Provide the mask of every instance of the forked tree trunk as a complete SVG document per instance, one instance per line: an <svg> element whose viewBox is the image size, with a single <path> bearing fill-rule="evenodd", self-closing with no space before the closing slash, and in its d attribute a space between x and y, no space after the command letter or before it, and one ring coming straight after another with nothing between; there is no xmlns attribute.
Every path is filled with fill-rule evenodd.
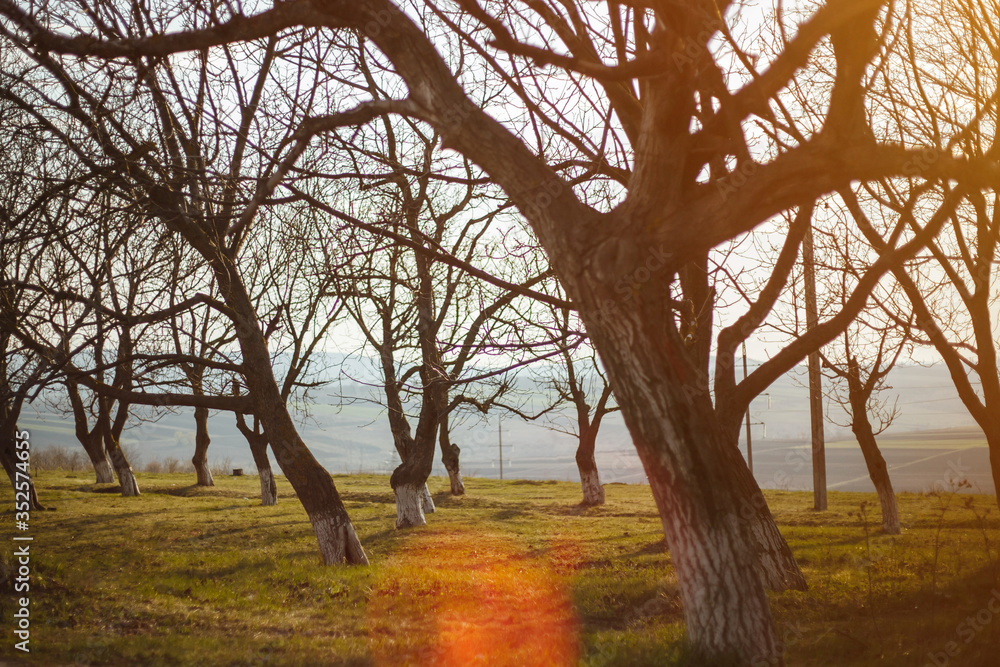
<svg viewBox="0 0 1000 667"><path fill-rule="evenodd" d="M587 506L603 505L605 501L605 493L600 481L599 474L594 456L596 441L596 432L586 429L580 433L578 446L576 454L576 460L581 480L583 498L582 505Z"/></svg>
<svg viewBox="0 0 1000 667"><path fill-rule="evenodd" d="M396 496L397 514L396 528L400 529L426 525L425 511L426 501L431 499L426 484L433 465L437 431L437 403L425 386L421 415L415 437L408 442L407 456L393 472L390 479L390 484ZM423 381L434 383L439 381L434 379L427 379ZM427 371L421 371L423 376Z"/></svg>
<svg viewBox="0 0 1000 667"><path fill-rule="evenodd" d="M450 441L450 434L447 415L441 419L439 442L442 456L441 460L449 476L451 494L457 496L466 494L460 467L460 448Z"/></svg>
<svg viewBox="0 0 1000 667"><path fill-rule="evenodd" d="M764 589L759 550L750 523L743 519L749 514L755 518L755 508L747 505L727 463L723 440L712 433L711 422L691 418L691 414L707 413L707 405L698 411L673 397L675 401L647 400L651 408L638 419L633 435L655 498L678 577L689 636L703 664L723 664L733 659L738 664L780 660L773 632L773 621Z"/></svg>
<svg viewBox="0 0 1000 667"><path fill-rule="evenodd" d="M418 421L417 438L423 437L424 441L419 444L412 434L403 407L395 377L395 368L390 349L385 347L380 353L383 369L384 388L388 407L388 418L394 444L401 461L389 479L396 498L397 514L396 528L406 528L426 525L425 514L435 510L426 483L433 463L434 435L430 441L430 466L421 465L427 455L426 428L424 412L427 406L426 398ZM423 454L413 460L413 454L418 451Z"/></svg>
<svg viewBox="0 0 1000 667"><path fill-rule="evenodd" d="M195 452L192 460L196 473L198 486L214 486L214 481L208 461L207 452L210 442L208 426L209 409L200 407L195 409L194 415L196 426Z"/></svg>
<svg viewBox="0 0 1000 667"><path fill-rule="evenodd" d="M435 318L433 282L430 270L430 262L426 256L418 252L414 256L418 279L416 327L423 364L419 371L422 388L422 402L417 427L412 440L403 442L406 446L406 455L389 480L397 499L397 528L426 525L425 513L434 509L426 483L432 469L441 421L447 401L448 389L447 372L442 366L436 335L438 325ZM416 237L417 227L415 217L417 209L411 207L407 212L407 224ZM410 429L406 424L406 437ZM392 379L387 373L386 380Z"/></svg>
<svg viewBox="0 0 1000 667"><path fill-rule="evenodd" d="M267 452L267 446L268 442L266 434L262 432L259 418L254 414L253 421L253 430L249 427L243 414L236 412L235 416L238 430L243 434L250 448L258 473L261 489L262 506L275 506L277 502L276 484ZM234 382L234 394L239 395L238 385Z"/></svg>
<svg viewBox="0 0 1000 667"><path fill-rule="evenodd" d="M240 271L230 257L213 260L215 275L226 303L234 312L233 320L243 359L244 377L254 408L254 413L259 419L279 466L296 493L310 519L324 564L350 563L368 564L368 560L330 475L316 459L298 434L273 374L269 352L252 303L239 277Z"/></svg>
<svg viewBox="0 0 1000 667"><path fill-rule="evenodd" d="M118 478L123 497L140 496L140 491L129 462L120 445L119 437L127 420L128 406L122 403L118 403L118 410L113 423L110 416L110 399L101 396L98 400L99 405L98 416L100 430L103 435L104 445Z"/></svg>

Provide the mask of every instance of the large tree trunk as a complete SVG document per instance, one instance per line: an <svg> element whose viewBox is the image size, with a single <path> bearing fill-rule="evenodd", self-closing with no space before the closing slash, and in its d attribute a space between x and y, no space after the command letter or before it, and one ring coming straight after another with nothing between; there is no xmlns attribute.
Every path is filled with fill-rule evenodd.
<svg viewBox="0 0 1000 667"><path fill-rule="evenodd" d="M192 461L195 468L198 486L214 486L214 481L208 461L207 452L210 442L210 438L208 430L208 422L209 412L208 408L195 408L194 414L196 425L195 451Z"/></svg>
<svg viewBox="0 0 1000 667"><path fill-rule="evenodd" d="M773 591L794 590L806 590L808 586L795 558L777 526L760 488L739 451L737 444L733 442L728 455L735 490L739 498L739 510L740 518L751 538L758 562L759 570L765 587Z"/></svg>
<svg viewBox="0 0 1000 667"><path fill-rule="evenodd" d="M110 399L102 396L98 399L99 407L98 413L99 429L103 435L104 445L118 478L123 498L141 495L133 472L125 454L120 447L120 435L127 419L128 406L122 403L118 403L118 410L113 424L110 415Z"/></svg>
<svg viewBox="0 0 1000 667"><path fill-rule="evenodd" d="M95 432L87 435L81 442L91 461L95 472L97 484L109 484L114 482L115 478L114 472L109 458L104 448L102 434L95 428Z"/></svg>
<svg viewBox="0 0 1000 667"><path fill-rule="evenodd" d="M601 484L594 456L596 441L596 432L586 428L580 433L578 448L576 454L576 460L581 480L583 498L582 505L588 506L604 505L605 499L604 489Z"/></svg>
<svg viewBox="0 0 1000 667"><path fill-rule="evenodd" d="M698 664L729 664L782 663L761 572L760 550L751 525L741 518L749 512L762 523L771 516L757 517L733 462L738 453L715 418L706 376L698 372L686 358L684 344L660 298L641 299L590 314L585 308L580 311L601 355L623 415L651 485L678 578L688 632ZM583 284L585 301L596 304L614 303L608 287L592 294L593 284Z"/></svg>
<svg viewBox="0 0 1000 667"><path fill-rule="evenodd" d="M710 423L701 422L700 428L707 432L715 430L723 440L723 450L733 489L738 499L740 521L749 536L765 588L777 591L791 589L806 590L807 584L791 551L776 525L761 491L739 449L739 437L745 410L735 407L725 388L728 383L735 387L734 348L720 342L725 356L717 359L714 414ZM674 353L667 349L670 367L685 373L683 393L686 399L712 401L709 391L709 373L715 292L709 281L708 256L704 255L696 262L689 262L679 275L685 297L680 325L682 341ZM685 361L692 365L684 369Z"/></svg>
<svg viewBox="0 0 1000 667"><path fill-rule="evenodd" d="M421 375L425 387L420 417L415 435L408 443L406 457L391 475L390 483L396 497L397 511L397 528L406 528L427 525L425 516L428 500L433 512L433 506L426 483L432 469L436 441L439 403L436 399L436 393L441 387L441 380L435 377L431 377L432 373L423 368Z"/></svg>
<svg viewBox="0 0 1000 667"><path fill-rule="evenodd" d="M458 496L466 494L460 467L460 448L450 441L450 436L448 416L444 415L441 420L439 437L439 441L443 464L448 473L450 482L450 491L452 495Z"/></svg>
<svg viewBox="0 0 1000 667"><path fill-rule="evenodd" d="M441 366L436 338L432 304L433 296L427 259L418 252L415 257L420 279L417 326L423 364L419 372L422 386L422 403L416 431L412 437L409 424L404 413L397 383L391 345L386 345L380 351L390 426L396 448L402 462L392 473L390 483L396 497L397 513L396 527L400 529L426 525L425 514L435 511L426 483L432 469L440 421L447 398L447 374ZM392 341L391 322L383 316L383 341Z"/></svg>
<svg viewBox="0 0 1000 667"><path fill-rule="evenodd" d="M658 419L651 415L640 424L643 440L637 439L637 449L642 460L658 507L667 541L678 576L689 637L698 654L696 664L755 664L781 660L774 638L773 623L760 570L760 561L748 527L742 519L746 511L743 498L725 470L725 457L718 442L700 425L674 417L668 422L662 412ZM702 470L698 478L678 473L678 458L672 448L656 447L653 435L661 442L692 442L691 450L700 450L696 456L681 456ZM658 428L658 422L681 426L678 430Z"/></svg>
<svg viewBox="0 0 1000 667"><path fill-rule="evenodd" d="M117 439L111 433L105 432L105 446L110 456L111 461L118 478L121 489L121 493L123 497L129 497L141 495L133 472L125 454L122 450Z"/></svg>
<svg viewBox="0 0 1000 667"><path fill-rule="evenodd" d="M414 437L408 444L407 456L391 475L390 482L397 498L397 528L401 528L425 525L428 500L433 512L433 506L426 483L431 471L441 419L446 405L448 388L447 373L441 364L436 335L437 327L434 314L434 295L429 260L422 253L416 253L414 259L417 269L419 288L417 296L417 319L416 326L421 352L422 365L419 372L423 389L421 409ZM411 218L415 211L409 210L408 219L412 230L416 231L416 222ZM415 507L418 503L421 507L419 512Z"/></svg>
<svg viewBox="0 0 1000 667"><path fill-rule="evenodd" d="M227 304L234 311L233 319L243 358L244 376L254 407L280 468L292 486L310 519L325 564L348 563L367 564L368 560L330 475L316 459L298 434L273 374L269 352L253 305L239 277L239 272L234 262L227 258L214 264L215 274Z"/></svg>

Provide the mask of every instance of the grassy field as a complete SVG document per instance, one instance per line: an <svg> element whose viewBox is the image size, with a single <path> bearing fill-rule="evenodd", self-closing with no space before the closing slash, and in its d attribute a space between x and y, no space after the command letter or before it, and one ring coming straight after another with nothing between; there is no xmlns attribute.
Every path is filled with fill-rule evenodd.
<svg viewBox="0 0 1000 667"><path fill-rule="evenodd" d="M94 487L90 474L55 471L39 474L41 501L53 509L31 515L31 654L26 660L14 649L11 538L15 518L8 508L0 517L0 581L0 663L40 665L647 665L684 664L683 620L676 582L648 486L608 485L605 507L578 509L578 484L467 479L468 496L449 498L444 478L429 482L439 508L425 529L395 531L393 498L385 476L336 477L372 567L322 567L306 516L282 478L278 507L259 507L257 478L218 477L216 488L193 488L189 474L138 474L142 497L122 498L110 487ZM811 494L773 491L764 493L809 582L810 591L772 594L772 606L789 665L999 665L1000 649L1000 594L997 511L991 496L900 494L903 536L881 536L877 502L867 494L831 493L829 512L811 511ZM0 503L10 509L13 495L4 487Z"/></svg>

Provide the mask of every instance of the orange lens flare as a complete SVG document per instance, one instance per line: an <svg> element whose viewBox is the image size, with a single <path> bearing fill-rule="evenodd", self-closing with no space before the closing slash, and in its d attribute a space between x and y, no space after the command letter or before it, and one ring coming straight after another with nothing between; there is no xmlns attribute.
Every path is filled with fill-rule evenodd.
<svg viewBox="0 0 1000 667"><path fill-rule="evenodd" d="M475 665L548 666L577 665L579 658L578 621L569 595L547 554L531 554L501 536L468 532L422 532L414 537L389 569L379 589L373 594L368 608L373 657L379 666L408 664L449 667ZM556 551L564 553L565 544Z"/></svg>

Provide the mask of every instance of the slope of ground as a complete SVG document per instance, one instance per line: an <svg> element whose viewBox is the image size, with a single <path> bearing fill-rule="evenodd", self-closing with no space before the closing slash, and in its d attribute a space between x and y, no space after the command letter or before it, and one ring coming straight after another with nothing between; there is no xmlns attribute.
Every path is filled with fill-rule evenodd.
<svg viewBox="0 0 1000 667"><path fill-rule="evenodd" d="M395 531L393 498L385 476L340 476L336 479L373 566L323 568L306 517L282 478L277 507L260 507L256 477L219 477L216 488L192 488L188 475L139 475L140 498L120 498L111 487L95 487L84 473L46 472L39 475L41 501L54 509L31 513L29 531L16 532L10 488L0 490L0 580L0 662L29 665L645 665L684 664L683 619L674 573L648 486L607 485L607 506L580 510L578 484L467 479L468 496L449 498L444 478L430 481L439 508L425 529ZM868 494L832 492L829 512L811 511L811 494L776 491L765 494L809 582L810 591L773 594L772 604L789 665L995 665L1000 649L998 522L993 497L951 494L900 494L903 535L893 538L880 535L877 502ZM13 621L14 536L30 535L30 657L14 650Z"/></svg>

